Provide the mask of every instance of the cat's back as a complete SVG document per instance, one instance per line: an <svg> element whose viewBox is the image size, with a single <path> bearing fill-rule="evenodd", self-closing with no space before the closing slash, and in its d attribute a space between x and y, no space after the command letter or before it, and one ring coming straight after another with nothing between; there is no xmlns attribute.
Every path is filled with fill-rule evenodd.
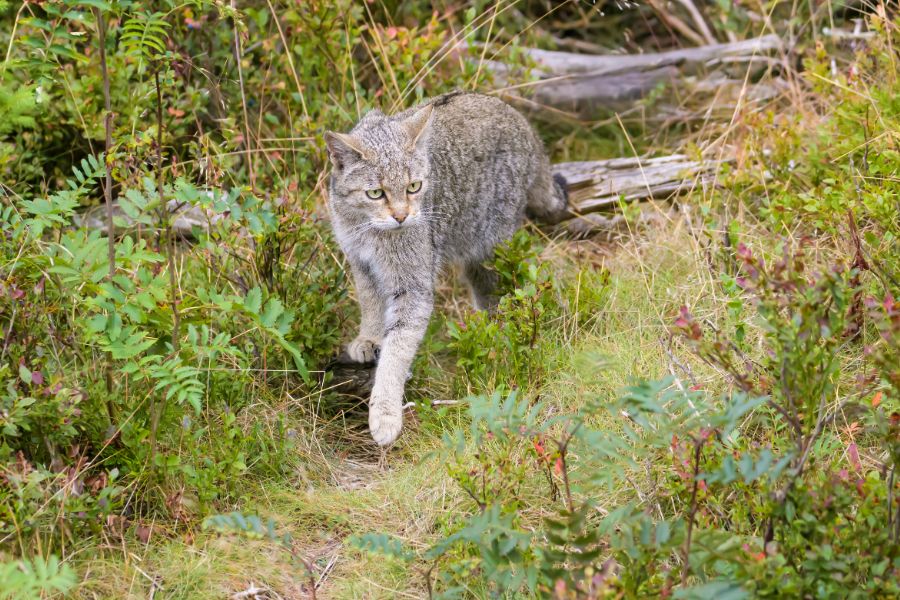
<svg viewBox="0 0 900 600"><path fill-rule="evenodd" d="M524 155L535 151L535 135L529 123L518 111L497 97L477 93L463 92L453 92L434 98L430 102L434 107L433 131L430 145L433 153L439 155L455 150L461 151L458 157L462 159L472 159L485 158L478 153L499 150L515 150Z"/></svg>
<svg viewBox="0 0 900 600"><path fill-rule="evenodd" d="M521 113L497 97L471 92L452 92L424 102L434 107L428 144L433 188L458 208L473 208L472 202L479 203L499 192L505 191L504 196L519 196L531 185L535 173L547 167L543 146L530 124Z"/></svg>
<svg viewBox="0 0 900 600"><path fill-rule="evenodd" d="M428 147L431 170L429 181L432 202L442 217L431 224L437 253L465 260L482 260L489 257L495 245L511 236L523 220L530 191L539 178L549 179L549 165L540 140L524 116L499 98L476 93L455 92L430 99L433 109Z"/></svg>

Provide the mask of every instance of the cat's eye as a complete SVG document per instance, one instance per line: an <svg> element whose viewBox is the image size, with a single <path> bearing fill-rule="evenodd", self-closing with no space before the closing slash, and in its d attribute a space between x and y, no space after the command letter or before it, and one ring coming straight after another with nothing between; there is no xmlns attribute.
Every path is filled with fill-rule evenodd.
<svg viewBox="0 0 900 600"><path fill-rule="evenodd" d="M384 195L383 189L369 189L371 190L366 190L365 194L369 198L374 200L382 198Z"/></svg>
<svg viewBox="0 0 900 600"><path fill-rule="evenodd" d="M417 181L410 183L407 187L406 192L412 194L417 192L421 189L422 183L421 181Z"/></svg>

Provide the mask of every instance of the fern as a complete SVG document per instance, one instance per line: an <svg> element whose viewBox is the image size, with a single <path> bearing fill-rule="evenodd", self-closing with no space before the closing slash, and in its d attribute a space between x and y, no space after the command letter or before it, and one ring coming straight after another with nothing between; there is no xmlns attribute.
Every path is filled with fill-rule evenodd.
<svg viewBox="0 0 900 600"><path fill-rule="evenodd" d="M60 563L56 557L52 555L45 560L41 558L19 560L14 562L0 563L0 600L7 600L42 597L46 594L54 592L65 593L75 585L76 581L75 574L68 565Z"/></svg>
<svg viewBox="0 0 900 600"><path fill-rule="evenodd" d="M154 391L160 392L164 391L166 400L174 399L180 404L186 402L191 405L198 415L201 411L205 389L205 385L200 379L200 370L192 365L185 365L179 355L162 362L157 355L152 355L144 359L150 379L156 381Z"/></svg>
<svg viewBox="0 0 900 600"><path fill-rule="evenodd" d="M26 222L26 226L34 239L40 238L44 230L48 228L68 226L71 218L79 204L82 197L95 185L97 181L105 172L102 155L98 158L92 155L81 161L80 169L78 165L73 167L73 178L67 179L66 184L67 189L63 189L47 197L24 201L20 204L24 210L32 215Z"/></svg>
<svg viewBox="0 0 900 600"><path fill-rule="evenodd" d="M35 126L35 120L33 116L35 105L34 88L29 86L19 86L13 90L4 85L0 85L0 135L8 133L13 130L18 128Z"/></svg>
<svg viewBox="0 0 900 600"><path fill-rule="evenodd" d="M141 60L156 61L165 56L169 25L165 20L165 13L157 12L151 13L139 12L126 21L123 26L120 41L126 53L140 58Z"/></svg>
<svg viewBox="0 0 900 600"><path fill-rule="evenodd" d="M236 511L231 513L208 516L203 522L202 528L220 533L235 533L251 539L263 539L280 545L291 552L293 546L292 536L288 533L279 536L275 531L276 523L270 518L264 526L261 519L255 515L245 515Z"/></svg>

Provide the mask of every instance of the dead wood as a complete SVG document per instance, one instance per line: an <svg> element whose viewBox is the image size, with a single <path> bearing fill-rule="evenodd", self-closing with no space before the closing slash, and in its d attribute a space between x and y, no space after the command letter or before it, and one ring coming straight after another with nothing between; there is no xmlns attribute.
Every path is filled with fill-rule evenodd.
<svg viewBox="0 0 900 600"><path fill-rule="evenodd" d="M622 158L594 161L560 163L553 165L553 172L565 176L569 194L570 214L574 217L606 209L614 209L621 203L656 198L667 198L681 192L710 185L721 162L713 160L693 160L681 154L655 158ZM580 235L584 233L585 221L580 221L573 226ZM589 219L588 223L596 221Z"/></svg>
<svg viewBox="0 0 900 600"><path fill-rule="evenodd" d="M780 38L774 34L730 43L711 44L656 53L632 54L584 54L528 48L522 50L534 63L538 81L510 88L503 93L505 97L519 98L532 109L566 113L586 120L604 112L625 110L661 86L688 88L710 76L712 82L743 80L749 68L751 80L778 61L775 55L783 48ZM509 79L513 66L492 62L486 64L501 82Z"/></svg>

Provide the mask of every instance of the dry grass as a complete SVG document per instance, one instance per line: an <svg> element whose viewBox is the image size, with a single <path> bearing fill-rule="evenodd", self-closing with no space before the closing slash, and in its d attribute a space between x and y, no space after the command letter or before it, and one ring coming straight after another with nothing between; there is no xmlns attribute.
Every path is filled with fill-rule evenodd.
<svg viewBox="0 0 900 600"><path fill-rule="evenodd" d="M426 593L420 568L361 553L347 545L348 536L373 531L390 533L414 547L425 547L439 537L441 523L464 505L465 497L447 479L440 464L428 454L439 447L441 429L463 424L462 409L451 409L439 418L432 413L409 417L408 426L396 447L387 455L369 445L362 411L321 411L322 397L294 397L287 393L273 401L266 400L243 414L271 423L280 412L291 411L304 426L299 445L298 472L282 480L249 482L235 509L270 517L294 535L296 553L313 566L317 598L422 598ZM667 329L682 304L701 320L715 322L724 314L724 299L703 237L723 234L700 223L696 206L708 199L701 189L683 199L681 213L651 204L656 217L646 226L634 227L613 241L577 241L547 234L543 259L553 265L559 277L576 286L579 269L587 265L606 267L610 274L608 298L604 311L583 326L572 320L558 324L553 332L555 361L560 367L539 388L524 390L525 394L542 397L553 411L573 411L587 394L612 397L635 377L652 379L670 375L715 393L730 385L721 374L671 345ZM76 598L310 598L309 579L291 561L286 552L269 544L190 530L146 546L118 539L102 547L85 570ZM793 68L782 70L787 82L780 96L758 105L746 100L749 80L727 100L733 111L698 128L678 145L690 143L719 158L736 152L740 169L745 114L789 103L794 114L814 115L799 87ZM385 104L403 105L415 88L447 60L453 60L452 46L472 28L492 28L498 12L510 9L516 2L499 2L450 39L403 88L378 35L364 38L364 47L387 95ZM636 496L653 502L652 473L636 473L633 489L595 491L597 506L614 506ZM449 283L439 290L440 310L452 319L470 310L458 285ZM575 359L587 349L609 357L609 365L588 379L576 373ZM451 388L448 377L416 382L415 392L425 399L445 399ZM250 150L271 161L262 125L245 122ZM536 487L530 488L532 512L525 517L537 521L548 504ZM744 223L747 240L768 239L743 212L733 215ZM441 370L444 358L429 354L423 358L432 373ZM660 127L658 137L642 144L651 147L665 144L667 127ZM626 140L625 153L638 154L621 120L617 119ZM295 65L289 65L293 83L303 99ZM689 106L693 98L682 98L683 106ZM694 116L704 112L691 105Z"/></svg>
<svg viewBox="0 0 900 600"><path fill-rule="evenodd" d="M286 480L249 481L243 498L234 508L272 518L293 535L297 553L314 566L318 598L420 598L425 594L423 573L397 562L360 553L346 544L349 535L385 531L420 549L437 540L443 520L466 508L463 493L445 476L442 466L428 454L439 447L441 428L461 424L462 409L453 409L437 423L431 414L408 418L409 426L397 446L387 456L367 443L361 412L313 422L300 446L302 470ZM552 412L576 410L587 394L612 397L635 377L695 377L706 383L715 379L708 369L687 355L673 356L667 342L667 326L681 303L698 303L712 317L718 304L713 293L696 294L709 284L710 275L703 255L690 233L690 220L676 216L612 243L550 239L543 254L560 278L571 281L583 265L602 265L611 272L607 308L580 328L573 322L562 323L547 335L555 335L558 369L540 388L523 391L531 396L540 393ZM284 551L269 544L194 530L155 540L148 546L122 541L109 544L87 568L76 598L145 598L154 593L166 598L228 598L257 586L261 598L308 598L308 580ZM652 494L652 482L636 479L634 490L600 491L596 498L600 507L616 505L630 497ZM587 378L577 373L574 362L585 349L609 356L608 368ZM537 522L551 503L538 484L524 488L532 508L526 518ZM446 392L445 382L436 381L417 391L425 397L436 397ZM460 311L460 294L446 290L444 312ZM283 405L260 403L259 407L296 410L301 403L286 400Z"/></svg>

